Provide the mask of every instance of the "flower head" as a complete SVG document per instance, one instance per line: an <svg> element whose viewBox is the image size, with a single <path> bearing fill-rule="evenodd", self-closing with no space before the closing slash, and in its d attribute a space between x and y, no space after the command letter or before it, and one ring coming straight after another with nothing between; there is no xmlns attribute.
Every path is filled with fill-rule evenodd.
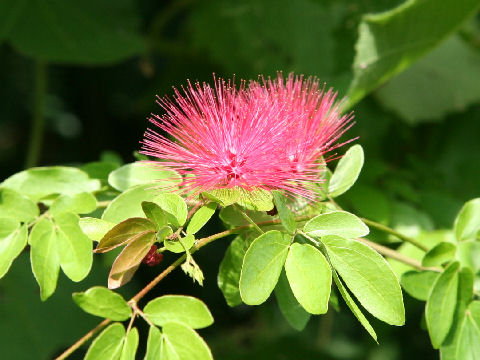
<svg viewBox="0 0 480 360"><path fill-rule="evenodd" d="M161 166L173 169L185 176L181 186L186 191L198 192L237 187L249 191L259 188L269 190L278 189L310 199L315 198L307 184L319 180L325 168L324 154L340 145L335 143L349 125L353 116L340 114L339 103L335 102L337 95L330 90L325 92L318 80L290 74L285 81L281 74L275 79L241 82L237 87L233 81L215 80L214 88L205 83L188 84L187 88L175 89L174 99L159 98L158 102L166 112L163 116L155 115L149 120L167 135L148 129L144 138L142 153L162 159Z"/></svg>

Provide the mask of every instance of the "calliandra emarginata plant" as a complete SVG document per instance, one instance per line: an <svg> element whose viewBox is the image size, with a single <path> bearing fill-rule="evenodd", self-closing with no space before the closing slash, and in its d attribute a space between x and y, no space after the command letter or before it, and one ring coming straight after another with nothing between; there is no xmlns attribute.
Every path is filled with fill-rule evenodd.
<svg viewBox="0 0 480 360"><path fill-rule="evenodd" d="M32 268L44 301L55 291L60 268L72 281L81 281L88 275L92 262L92 241L99 241L94 252L102 253L123 247L112 266L107 288L99 286L74 294L74 301L87 313L106 318L57 358L64 359L98 332L104 329L92 343L86 355L87 359L102 359L107 352L111 358L134 359L139 339L135 321L140 316L150 325L145 358L176 359L212 359L210 349L196 331L214 323L210 312L201 300L189 296L166 295L152 300L140 309L138 302L162 279L179 266L201 285L204 275L193 257L194 253L212 241L235 235L219 268L218 284L228 304L260 305L274 292L286 320L296 329L302 330L312 314L325 314L330 304L337 308L339 294L362 325L376 341L376 334L358 303L373 316L391 325L403 325L405 317L401 289L396 276L383 256L397 260L419 271L405 272L401 282L409 293L427 301L426 320L432 343L444 353L462 350L462 336L478 314L478 301L473 301L473 277L464 260L455 261L455 243L441 243L433 249L384 225L360 218L339 208L334 198L346 192L355 182L363 165L363 151L360 145L352 146L340 160L332 175L326 163L335 156L331 151L343 144L338 139L352 123L352 115L341 115L341 104L331 90L325 91L316 79L279 75L276 79L242 82L237 86L233 81L215 80L214 87L204 84L189 84L183 92L176 90L173 99L159 98L165 114L150 119L160 132L148 130L143 141L142 153L154 158L112 169L100 176L89 165L81 169L65 167L33 168L11 176L1 184L0 222L3 239L0 269L3 276L29 240ZM112 290L130 281L142 262L152 266L161 264L164 252L182 254L128 302ZM423 264L399 252L364 239L369 232L368 224L426 252ZM474 199L460 213L455 225L458 240L468 244L476 233L471 214L479 207ZM202 238L195 237L218 209L227 230ZM439 304L446 304L450 322L431 315L439 311ZM413 284L422 282L421 291Z"/></svg>

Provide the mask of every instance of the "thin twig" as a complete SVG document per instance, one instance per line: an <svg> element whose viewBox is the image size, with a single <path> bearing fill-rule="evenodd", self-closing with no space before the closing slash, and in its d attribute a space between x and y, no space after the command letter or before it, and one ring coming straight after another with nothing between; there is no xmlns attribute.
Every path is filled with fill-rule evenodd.
<svg viewBox="0 0 480 360"><path fill-rule="evenodd" d="M413 259L407 256L402 254L395 250L363 238L357 238L356 240L361 242L369 246L381 254L390 258L396 260L405 264L413 267L418 270L429 270L438 272L442 272L443 269L435 267L426 267L422 266L421 262L415 259Z"/></svg>
<svg viewBox="0 0 480 360"><path fill-rule="evenodd" d="M240 212L247 222L251 224L260 234L264 234L264 232L250 217L235 204L235 208Z"/></svg>
<svg viewBox="0 0 480 360"><path fill-rule="evenodd" d="M105 319L94 328L87 333L70 347L63 353L54 360L62 360L66 358L70 355L94 335L101 330L111 322L111 320L109 319Z"/></svg>
<svg viewBox="0 0 480 360"><path fill-rule="evenodd" d="M414 239L404 235L387 226L384 225L365 218L361 218L362 221L369 226L385 232L395 236L401 240L409 243L426 252L429 250L428 247Z"/></svg>

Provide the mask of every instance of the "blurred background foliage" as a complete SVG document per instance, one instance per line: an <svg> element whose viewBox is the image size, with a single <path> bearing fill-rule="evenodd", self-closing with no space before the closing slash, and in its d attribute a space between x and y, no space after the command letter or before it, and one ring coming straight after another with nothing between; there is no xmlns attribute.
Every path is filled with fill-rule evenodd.
<svg viewBox="0 0 480 360"><path fill-rule="evenodd" d="M211 82L212 72L221 77L256 78L258 74L274 76L278 70L314 75L351 99L346 104L355 111L356 124L347 137L357 137L366 151L366 163L358 184L341 199L341 204L366 217L392 226L414 237L430 230L450 228L463 202L479 195L480 166L480 21L477 0L450 1L349 0L162 0L71 0L0 0L0 180L30 165L80 164L92 161L131 162L147 125L148 114L162 112L155 102L155 95L172 94L171 86L184 85L187 79ZM312 318L304 332L298 333L285 323L273 299L263 306L228 308L216 284L217 269L227 244L219 242L196 255L207 279L202 289L177 271L150 294L185 293L203 298L215 316L216 325L202 332L218 359L379 359L439 358L431 348L421 318L423 304L406 295L407 325L401 328L388 327L373 319L381 346L376 346L349 312L330 311L325 316ZM74 306L70 293L105 284L112 256L97 256L91 275L80 285L61 280L57 292L45 303L40 303L37 285L29 273L28 254L23 254L0 284L0 344L3 359L51 359L98 322ZM143 268L131 283L120 291L126 298L141 288L159 269ZM373 231L371 238L387 244L392 240ZM209 231L219 230L220 223L211 223ZM71 358L82 358L81 351Z"/></svg>

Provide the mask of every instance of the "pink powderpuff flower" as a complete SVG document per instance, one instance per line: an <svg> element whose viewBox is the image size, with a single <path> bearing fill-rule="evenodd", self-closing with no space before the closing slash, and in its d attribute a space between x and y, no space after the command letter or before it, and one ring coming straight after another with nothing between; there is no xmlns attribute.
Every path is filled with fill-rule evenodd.
<svg viewBox="0 0 480 360"><path fill-rule="evenodd" d="M205 83L188 84L182 91L174 88L174 98L158 98L158 102L165 112L163 116L153 115L150 119L166 136L151 129L146 130L141 153L160 159L159 166L175 170L184 176L181 188L186 192L198 193L211 190L241 188L250 192L256 189L283 190L289 195L314 200L315 196L309 184L319 181L325 169L324 154L340 146L336 141L351 125L352 115L340 115L340 103L335 102L336 94L329 90L325 93L318 80L290 74L285 81L281 74L274 80L251 81L248 85L243 80L238 87L234 81L216 80L213 88Z"/></svg>

